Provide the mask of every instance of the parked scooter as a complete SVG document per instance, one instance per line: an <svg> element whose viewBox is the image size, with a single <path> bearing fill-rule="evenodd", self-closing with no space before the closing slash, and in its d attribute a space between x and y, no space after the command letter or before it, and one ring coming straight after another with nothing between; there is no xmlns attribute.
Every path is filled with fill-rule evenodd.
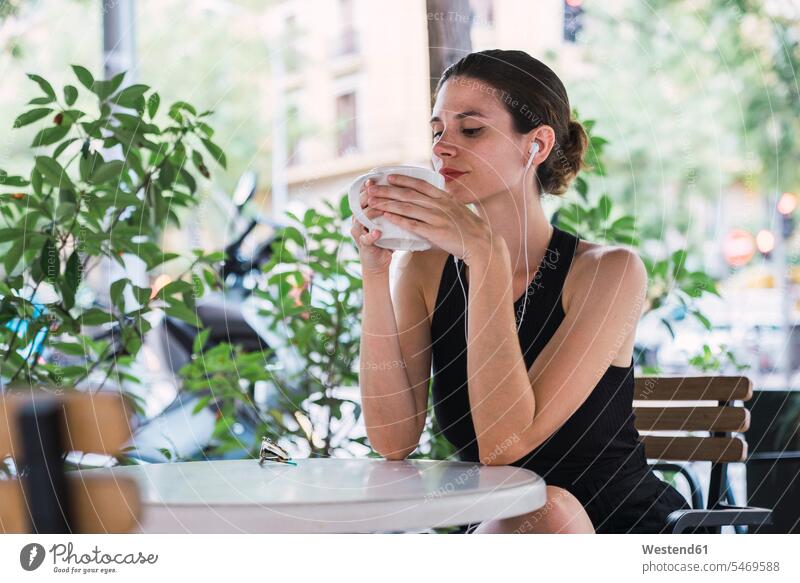
<svg viewBox="0 0 800 583"><path fill-rule="evenodd" d="M204 349L209 349L224 342L240 347L246 351L271 351L278 342L263 323L252 300L252 292L262 274L261 269L270 259L274 236L268 238L256 246L253 252L246 256L242 253L242 246L258 225L268 225L276 232L282 225L274 221L256 215L248 220L241 232L225 249L226 258L219 272L221 279L225 282L224 291L211 293L198 301L196 308L201 329L175 318L165 316L160 326L154 329L163 367L175 377L182 367L191 360L194 341L202 329L210 331ZM197 413L192 412L200 400L209 393L188 392L181 388L180 381L176 378L175 386L177 390L173 401L156 416L142 422L136 430L132 444L135 449L128 452L129 457L145 462L163 462L169 459L162 451L163 447L171 452L170 457L184 459L205 459L204 451L212 439L212 434L216 420L213 402ZM233 223L240 224L244 222L245 209L256 192L257 184L255 173L247 172L240 178L232 200ZM226 457L242 457L248 454L245 444L253 443L256 438L255 432L260 420L253 408L242 408L238 413L234 427L243 445L242 451L229 453ZM282 366L284 359L272 354L271 361L276 366Z"/></svg>

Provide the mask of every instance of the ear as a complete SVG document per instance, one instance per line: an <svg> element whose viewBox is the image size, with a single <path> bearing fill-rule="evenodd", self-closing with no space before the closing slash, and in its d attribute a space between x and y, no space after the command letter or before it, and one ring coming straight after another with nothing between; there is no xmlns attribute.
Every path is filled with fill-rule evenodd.
<svg viewBox="0 0 800 583"><path fill-rule="evenodd" d="M539 150L533 160L532 165L539 165L547 159L555 145L555 133L551 126L545 125L540 125L532 130L526 135L525 142L525 149L523 153L523 164L526 162L530 154L534 142L539 145Z"/></svg>

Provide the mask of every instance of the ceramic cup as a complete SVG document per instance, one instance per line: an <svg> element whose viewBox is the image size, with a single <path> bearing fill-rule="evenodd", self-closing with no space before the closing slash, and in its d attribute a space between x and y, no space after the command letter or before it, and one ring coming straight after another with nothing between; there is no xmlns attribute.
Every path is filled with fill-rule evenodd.
<svg viewBox="0 0 800 583"><path fill-rule="evenodd" d="M399 174L424 180L438 188L443 189L445 183L444 176L428 168L406 165L378 167L367 173L356 178L349 188L349 202L356 219L370 231L379 228L382 234L375 244L380 247L389 249L400 250L418 251L430 249L431 245L428 241L392 223L383 216L379 216L369 220L360 205L361 188L364 182L372 178L376 184L387 185L387 175L392 174Z"/></svg>

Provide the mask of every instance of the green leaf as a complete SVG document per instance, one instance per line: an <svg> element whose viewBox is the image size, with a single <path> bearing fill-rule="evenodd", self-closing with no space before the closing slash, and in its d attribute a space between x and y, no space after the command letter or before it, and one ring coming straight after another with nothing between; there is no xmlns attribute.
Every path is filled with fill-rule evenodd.
<svg viewBox="0 0 800 583"><path fill-rule="evenodd" d="M124 311L124 290L131 280L123 278L112 283L110 290L110 297L113 304L122 311Z"/></svg>
<svg viewBox="0 0 800 583"><path fill-rule="evenodd" d="M690 311L694 316L703 326L706 330L710 331L712 327L710 320L703 314L698 310L694 309Z"/></svg>
<svg viewBox="0 0 800 583"><path fill-rule="evenodd" d="M199 129L209 138L213 137L214 133L214 130L207 124L203 122L198 122L195 126Z"/></svg>
<svg viewBox="0 0 800 583"><path fill-rule="evenodd" d="M14 128L19 128L39 120L46 116L53 111L51 108L35 108L24 113L17 117L14 123Z"/></svg>
<svg viewBox="0 0 800 583"><path fill-rule="evenodd" d="M610 228L614 231L634 231L635 227L635 218L631 216L625 216L613 222Z"/></svg>
<svg viewBox="0 0 800 583"><path fill-rule="evenodd" d="M222 167L226 169L227 167L226 157L224 153L221 148L209 140L207 139L201 139L201 141L209 153Z"/></svg>
<svg viewBox="0 0 800 583"><path fill-rule="evenodd" d="M158 110L160 102L160 98L157 92L150 95L147 101L147 111L150 118L154 118Z"/></svg>
<svg viewBox="0 0 800 583"><path fill-rule="evenodd" d="M687 252L684 250L678 250L673 253L671 258L673 265L672 274L674 279L678 279L685 272L686 268L686 264Z"/></svg>
<svg viewBox="0 0 800 583"><path fill-rule="evenodd" d="M18 264L23 252L25 243L23 239L18 239L6 253L4 260L4 266L6 274L11 274Z"/></svg>
<svg viewBox="0 0 800 583"><path fill-rule="evenodd" d="M583 199L584 201L588 200L587 196L588 192L588 183L582 176L578 176L575 181L575 186L576 190Z"/></svg>
<svg viewBox="0 0 800 583"><path fill-rule="evenodd" d="M190 113L195 116L197 115L196 109L188 103L184 101L178 101L173 103L170 109L173 110L184 110Z"/></svg>
<svg viewBox="0 0 800 583"><path fill-rule="evenodd" d="M190 324L196 327L200 327L200 323L195 312L191 310L181 303L175 302L167 306L164 310L167 315L181 320Z"/></svg>
<svg viewBox="0 0 800 583"><path fill-rule="evenodd" d="M605 194L603 194L598 202L597 208L599 209L601 218L603 221L607 221L611 213L612 207L612 202L610 198Z"/></svg>
<svg viewBox="0 0 800 583"><path fill-rule="evenodd" d="M140 287L132 284L131 288L134 296L138 304L143 305L147 304L150 298L152 291L151 287Z"/></svg>
<svg viewBox="0 0 800 583"><path fill-rule="evenodd" d="M286 226L280 230L280 234L283 238L291 240L295 242L300 246L303 247L305 243L302 233L295 227L291 226Z"/></svg>
<svg viewBox="0 0 800 583"><path fill-rule="evenodd" d="M211 331L210 329L204 329L196 335L193 344L193 354L199 354L202 350L206 343L209 335Z"/></svg>
<svg viewBox="0 0 800 583"><path fill-rule="evenodd" d="M125 76L126 72L121 72L113 77L111 80L105 81L95 81L90 89L97 95L100 100L104 100L116 92L122 83Z"/></svg>
<svg viewBox="0 0 800 583"><path fill-rule="evenodd" d="M51 347L67 355L76 356L89 357L91 353L89 346L77 343L63 342L54 342Z"/></svg>
<svg viewBox="0 0 800 583"><path fill-rule="evenodd" d="M185 168L180 168L179 175L184 184L189 188L190 193L194 194L197 189L197 184L194 178Z"/></svg>
<svg viewBox="0 0 800 583"><path fill-rule="evenodd" d="M33 74L26 75L32 80L37 83L44 93L53 100L55 100L56 96L55 92L49 82L43 78L37 75Z"/></svg>
<svg viewBox="0 0 800 583"><path fill-rule="evenodd" d="M93 173L96 168L101 166L104 162L101 156L94 152L86 156L82 156L79 162L79 171L81 180L88 182Z"/></svg>
<svg viewBox="0 0 800 583"><path fill-rule="evenodd" d="M17 239L21 237L25 234L25 230L17 228L7 228L5 229L0 229L0 243L6 243Z"/></svg>
<svg viewBox="0 0 800 583"><path fill-rule="evenodd" d="M192 414L196 414L209 405L213 395L206 395L199 400L192 410Z"/></svg>
<svg viewBox="0 0 800 583"><path fill-rule="evenodd" d="M125 88L110 101L122 107L134 107L148 89L149 91L149 86L142 84L134 84Z"/></svg>
<svg viewBox="0 0 800 583"><path fill-rule="evenodd" d="M74 296L80 284L81 278L81 264L78 252L76 249L70 256L67 261L64 276L64 284L61 289L65 296L65 304L67 304L67 294L71 297L70 305L64 305L69 310L74 304Z"/></svg>
<svg viewBox="0 0 800 583"><path fill-rule="evenodd" d="M86 115L85 113L79 110L73 109L69 109L61 112L63 117L62 124L60 125L65 125L70 126L78 120Z"/></svg>
<svg viewBox="0 0 800 583"><path fill-rule="evenodd" d="M82 313L77 319L81 322L82 325L93 326L105 324L116 321L113 315L97 308L92 308Z"/></svg>
<svg viewBox="0 0 800 583"><path fill-rule="evenodd" d="M72 187L72 182L63 168L57 161L49 157L43 156L37 156L35 159L35 167L42 175L45 180L54 186L65 188Z"/></svg>
<svg viewBox="0 0 800 583"><path fill-rule="evenodd" d="M0 169L0 185L13 186L17 186L21 187L26 186L30 183L23 178L19 176L11 176L6 172Z"/></svg>
<svg viewBox="0 0 800 583"><path fill-rule="evenodd" d="M32 147L40 147L50 145L59 141L66 136L70 129L69 124L62 124L64 125L55 126L43 129L37 133L32 143Z"/></svg>
<svg viewBox="0 0 800 583"><path fill-rule="evenodd" d="M48 238L42 248L40 259L40 267L45 280L51 282L55 282L58 278L60 274L60 259L58 250L53 240Z"/></svg>
<svg viewBox="0 0 800 583"><path fill-rule="evenodd" d="M59 144L53 152L52 158L57 159L69 145L80 139L81 138L73 138L64 141L60 144Z"/></svg>
<svg viewBox="0 0 800 583"><path fill-rule="evenodd" d="M76 101L78 96L78 92L77 88L72 85L66 85L64 88L64 95L65 101L68 106L72 106Z"/></svg>
<svg viewBox="0 0 800 583"><path fill-rule="evenodd" d="M224 261L226 256L224 251L217 251L219 252L214 252L207 254L203 257L203 261L210 264L219 262Z"/></svg>
<svg viewBox="0 0 800 583"><path fill-rule="evenodd" d="M352 211L349 205L349 198L348 194L344 194L339 201L339 211L341 220L346 220L352 216Z"/></svg>
<svg viewBox="0 0 800 583"><path fill-rule="evenodd" d="M90 90L92 90L94 82L93 75L85 68L79 65L72 65L72 68L76 76L81 83L85 87Z"/></svg>
<svg viewBox="0 0 800 583"><path fill-rule="evenodd" d="M46 105L54 102L54 99L49 97L40 97L32 99L28 102L28 105Z"/></svg>
<svg viewBox="0 0 800 583"><path fill-rule="evenodd" d="M113 179L115 183L118 183L120 179L125 165L123 161L119 160L113 160L102 164L101 164L95 168L91 175L90 180L93 184L102 184Z"/></svg>

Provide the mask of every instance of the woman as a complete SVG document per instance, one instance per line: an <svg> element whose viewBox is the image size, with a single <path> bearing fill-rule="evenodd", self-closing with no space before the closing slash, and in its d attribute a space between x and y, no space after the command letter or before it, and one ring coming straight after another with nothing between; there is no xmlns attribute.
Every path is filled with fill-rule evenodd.
<svg viewBox="0 0 800 583"><path fill-rule="evenodd" d="M495 465L508 464L532 469L548 483L546 506L528 515L483 523L476 532L661 532L671 511L688 506L682 495L650 472L633 420L633 344L646 293L647 275L642 260L629 249L590 243L548 224L540 202L542 193L563 194L581 167L588 140L582 126L571 118L565 87L552 70L524 52L493 50L470 54L447 69L438 83L432 120L432 166L446 177L444 190L405 176L390 177L390 186L367 185L361 203L370 218L383 214L392 222L432 242L430 251L399 254L395 288L389 289L389 267L393 252L373 245L382 233L370 232L354 221L352 232L360 251L365 293L361 347L361 389L368 436L374 449L387 459L403 459L416 448L425 422L430 378L435 412L444 436L456 446L461 459Z"/></svg>

